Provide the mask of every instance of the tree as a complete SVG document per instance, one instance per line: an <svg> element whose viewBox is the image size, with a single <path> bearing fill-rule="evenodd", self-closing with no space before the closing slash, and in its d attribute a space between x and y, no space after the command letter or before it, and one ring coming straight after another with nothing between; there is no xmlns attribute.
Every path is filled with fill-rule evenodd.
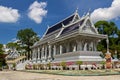
<svg viewBox="0 0 120 80"><path fill-rule="evenodd" d="M17 43L9 42L8 44L7 42L7 46L6 44L7 48L13 49L11 50L17 49L18 51L19 45Z"/></svg>
<svg viewBox="0 0 120 80"><path fill-rule="evenodd" d="M18 31L17 36L17 38L21 41L22 45L26 45L24 47L28 54L28 56L27 56L29 60L30 56L30 54L31 48L29 47L33 46L34 43L39 40L39 39L36 33L31 29L27 28L28 29L23 29Z"/></svg>
<svg viewBox="0 0 120 80"><path fill-rule="evenodd" d="M3 54L4 52L2 48L3 48L3 44L0 44L0 54Z"/></svg>
<svg viewBox="0 0 120 80"><path fill-rule="evenodd" d="M84 63L81 61L76 61L77 66L78 64L79 71L81 69L81 65Z"/></svg>
<svg viewBox="0 0 120 80"><path fill-rule="evenodd" d="M98 32L101 34L106 34L110 37L111 35L113 38L116 33L117 35L117 29L118 31L116 24L113 22L101 21L99 21L95 23L95 27L98 28Z"/></svg>
<svg viewBox="0 0 120 80"><path fill-rule="evenodd" d="M112 53L112 56L114 54L115 50L116 50L118 45L117 44L118 37L116 36L120 33L118 33L118 29L115 23L113 22L103 21L99 21L95 23L95 27L98 28L98 32L101 34L108 35L109 41L109 48ZM106 51L105 53L106 49L107 46L106 45L106 40L102 40L101 43L100 41L97 47L98 50L103 52L105 55Z"/></svg>
<svg viewBox="0 0 120 80"><path fill-rule="evenodd" d="M2 62L0 62L0 72L2 69Z"/></svg>

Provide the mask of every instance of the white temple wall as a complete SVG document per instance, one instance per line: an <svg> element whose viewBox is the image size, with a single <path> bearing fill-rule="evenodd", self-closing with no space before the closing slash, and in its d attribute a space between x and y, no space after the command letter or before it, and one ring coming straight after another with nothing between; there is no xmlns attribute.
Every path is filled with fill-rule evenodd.
<svg viewBox="0 0 120 80"><path fill-rule="evenodd" d="M51 42L44 44L37 46L39 47L35 47L31 50L33 51L32 56L32 60L37 60L35 61L40 60L38 61L42 60L47 61L47 60L49 61L53 58L54 58L55 55L59 55L71 52L82 51L95 51L97 50L96 46L97 48L97 39L94 38L94 41L92 38L80 37L81 38L75 37L77 38L72 38L68 40L63 40L63 41L52 44L49 43Z"/></svg>

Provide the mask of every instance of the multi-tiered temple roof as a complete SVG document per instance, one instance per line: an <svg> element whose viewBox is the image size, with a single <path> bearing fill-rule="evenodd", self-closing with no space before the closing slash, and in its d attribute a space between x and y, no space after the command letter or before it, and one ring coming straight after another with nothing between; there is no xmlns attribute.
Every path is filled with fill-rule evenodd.
<svg viewBox="0 0 120 80"><path fill-rule="evenodd" d="M97 30L94 25L91 21L90 18L90 14L88 13L80 18L80 17L77 11L76 12L66 18L61 21L50 27L48 27L48 28L44 34L41 40L35 44L33 45L36 46L37 46L45 43L50 41L54 41L63 37L67 35L67 36L71 34L74 35L73 33L76 33L80 35L85 35L86 33L88 37L88 33L90 36L90 34L95 36L99 36L99 38L102 37L102 38L105 37L105 38L107 37L103 35L99 35Z"/></svg>

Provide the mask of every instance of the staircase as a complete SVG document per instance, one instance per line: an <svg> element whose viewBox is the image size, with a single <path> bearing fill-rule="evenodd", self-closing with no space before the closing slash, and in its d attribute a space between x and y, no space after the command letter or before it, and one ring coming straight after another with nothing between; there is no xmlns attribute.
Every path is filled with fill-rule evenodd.
<svg viewBox="0 0 120 80"><path fill-rule="evenodd" d="M26 61L18 63L16 66L16 70L25 70L25 65L31 61L26 60Z"/></svg>

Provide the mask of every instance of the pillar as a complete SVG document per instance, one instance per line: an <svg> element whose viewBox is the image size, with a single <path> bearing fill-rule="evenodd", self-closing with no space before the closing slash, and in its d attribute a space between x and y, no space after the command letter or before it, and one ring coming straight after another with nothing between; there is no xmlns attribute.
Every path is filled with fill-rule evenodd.
<svg viewBox="0 0 120 80"><path fill-rule="evenodd" d="M37 61L37 53L38 51L36 47L35 52L35 58Z"/></svg>
<svg viewBox="0 0 120 80"><path fill-rule="evenodd" d="M38 46L38 59L40 59L40 48Z"/></svg>
<svg viewBox="0 0 120 80"><path fill-rule="evenodd" d="M94 42L94 51L98 50L97 49L97 44L95 40Z"/></svg>
<svg viewBox="0 0 120 80"><path fill-rule="evenodd" d="M74 45L73 51L76 51L76 45Z"/></svg>
<svg viewBox="0 0 120 80"><path fill-rule="evenodd" d="M60 45L60 54L62 54L62 45Z"/></svg>
<svg viewBox="0 0 120 80"><path fill-rule="evenodd" d="M51 45L49 43L49 58L51 58Z"/></svg>
<svg viewBox="0 0 120 80"><path fill-rule="evenodd" d="M75 41L77 42L77 51L81 51L82 49L82 45L80 40Z"/></svg>
<svg viewBox="0 0 120 80"><path fill-rule="evenodd" d="M54 57L56 54L56 45L54 45Z"/></svg>
<svg viewBox="0 0 120 80"><path fill-rule="evenodd" d="M30 61L32 58L32 52L30 50Z"/></svg>
<svg viewBox="0 0 120 80"><path fill-rule="evenodd" d="M47 59L47 46L45 46L45 59Z"/></svg>
<svg viewBox="0 0 120 80"><path fill-rule="evenodd" d="M34 60L35 58L35 49L34 47L33 58Z"/></svg>
<svg viewBox="0 0 120 80"><path fill-rule="evenodd" d="M42 52L41 50L42 54L42 60L44 57L44 45L42 48Z"/></svg>
<svg viewBox="0 0 120 80"><path fill-rule="evenodd" d="M40 58L42 61L42 46L40 49L40 54L41 54Z"/></svg>
<svg viewBox="0 0 120 80"><path fill-rule="evenodd" d="M67 42L66 47L66 53L69 52L69 48L70 48L69 42Z"/></svg>

